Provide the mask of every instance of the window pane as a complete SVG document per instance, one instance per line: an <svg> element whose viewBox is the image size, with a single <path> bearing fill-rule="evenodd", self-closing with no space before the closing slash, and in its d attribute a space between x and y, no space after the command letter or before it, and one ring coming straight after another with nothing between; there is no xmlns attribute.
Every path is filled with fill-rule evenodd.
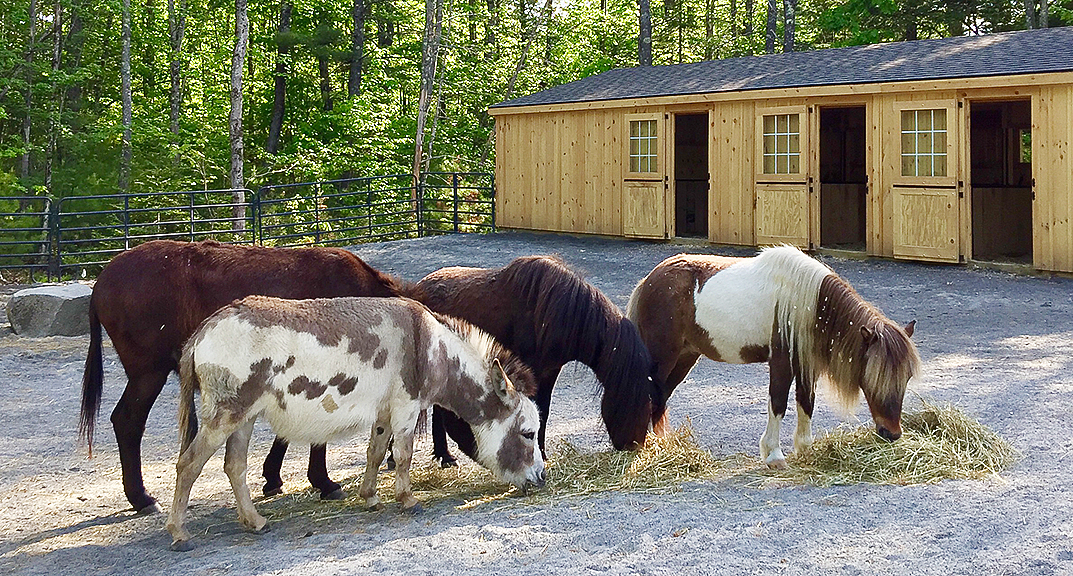
<svg viewBox="0 0 1073 576"><path fill-rule="evenodd" d="M763 174L775 174L775 155L765 155L763 159Z"/></svg>
<svg viewBox="0 0 1073 576"><path fill-rule="evenodd" d="M763 117L763 129L765 134L773 134L775 131L775 116L768 115Z"/></svg>
<svg viewBox="0 0 1073 576"><path fill-rule="evenodd" d="M935 176L947 176L946 163L946 156L947 155L943 154L933 156L933 165L934 167L932 175Z"/></svg>
<svg viewBox="0 0 1073 576"><path fill-rule="evenodd" d="M635 156L631 156L629 162L629 172L640 172L639 168L640 162L639 158Z"/></svg>
<svg viewBox="0 0 1073 576"><path fill-rule="evenodd" d="M932 116L931 111L916 111L917 117L916 127L917 131L930 131L932 128Z"/></svg>
<svg viewBox="0 0 1073 576"><path fill-rule="evenodd" d="M934 130L946 130L946 109L936 109L931 112L933 112L933 122L932 126Z"/></svg>
<svg viewBox="0 0 1073 576"><path fill-rule="evenodd" d="M792 114L788 115L789 123L789 133L800 133L799 122L800 114Z"/></svg>
<svg viewBox="0 0 1073 576"><path fill-rule="evenodd" d="M776 157L776 174L788 174L788 156L781 155Z"/></svg>
<svg viewBox="0 0 1073 576"><path fill-rule="evenodd" d="M932 143L932 134L929 132L917 134L917 154L928 154L933 152Z"/></svg>
<svg viewBox="0 0 1073 576"><path fill-rule="evenodd" d="M776 153L781 154L786 154L789 150L789 135L778 135L777 138L777 144Z"/></svg>
<svg viewBox="0 0 1073 576"><path fill-rule="evenodd" d="M916 139L914 133L902 133L902 143L901 150L902 154L916 154Z"/></svg>
<svg viewBox="0 0 1073 576"><path fill-rule="evenodd" d="M917 176L916 167L916 157L913 155L902 155L902 176Z"/></svg>
<svg viewBox="0 0 1073 576"><path fill-rule="evenodd" d="M947 146L947 132L934 132L934 138L933 151L936 153L945 153Z"/></svg>
<svg viewBox="0 0 1073 576"><path fill-rule="evenodd" d="M650 143L649 139L643 138L638 141L638 154L643 157L649 155L650 147L649 143Z"/></svg>
<svg viewBox="0 0 1073 576"><path fill-rule="evenodd" d="M776 137L773 135L764 135L764 142L763 147L764 154L775 154L775 143Z"/></svg>
<svg viewBox="0 0 1073 576"><path fill-rule="evenodd" d="M910 131L914 131L916 129L915 116L915 111L902 111L901 115L902 119L902 132Z"/></svg>
<svg viewBox="0 0 1073 576"><path fill-rule="evenodd" d="M791 153L800 153L799 142L800 137L799 134L791 134L788 138L789 141L788 146L788 151Z"/></svg>
<svg viewBox="0 0 1073 576"><path fill-rule="evenodd" d="M794 154L789 156L789 168L788 173L792 174L796 174L800 173L800 154Z"/></svg>
<svg viewBox="0 0 1073 576"><path fill-rule="evenodd" d="M787 126L788 116L786 115L777 115L776 118L776 129L777 133L783 134L788 132L788 124Z"/></svg>
<svg viewBox="0 0 1073 576"><path fill-rule="evenodd" d="M630 134L631 138L637 137L639 134L639 127L640 121L630 121Z"/></svg>
<svg viewBox="0 0 1073 576"><path fill-rule="evenodd" d="M636 138L630 137L630 153L631 159L635 157L639 154L639 142Z"/></svg>

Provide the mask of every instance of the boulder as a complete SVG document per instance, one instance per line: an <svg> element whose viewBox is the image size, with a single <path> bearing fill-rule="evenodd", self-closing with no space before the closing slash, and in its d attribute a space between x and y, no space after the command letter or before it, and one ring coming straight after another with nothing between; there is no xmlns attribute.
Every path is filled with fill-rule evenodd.
<svg viewBox="0 0 1073 576"><path fill-rule="evenodd" d="M7 306L7 315L12 329L16 334L30 337L59 336L81 336L89 333L88 310L92 289L88 286L78 283L43 286L21 290L13 294Z"/></svg>

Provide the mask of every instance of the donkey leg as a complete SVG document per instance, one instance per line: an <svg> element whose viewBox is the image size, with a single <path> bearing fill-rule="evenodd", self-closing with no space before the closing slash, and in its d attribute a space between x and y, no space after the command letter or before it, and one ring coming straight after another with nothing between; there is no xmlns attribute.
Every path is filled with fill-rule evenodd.
<svg viewBox="0 0 1073 576"><path fill-rule="evenodd" d="M224 467L225 472L229 479L236 499L236 506L239 519L244 526L254 533L262 533L268 521L259 514L254 506L246 479L249 442L252 434L255 419L251 418L228 437L226 444Z"/></svg>
<svg viewBox="0 0 1073 576"><path fill-rule="evenodd" d="M281 471L283 460L288 448L288 444L286 440L277 436L263 464L262 473L265 483L262 489L262 493L266 496L274 496L282 493L282 484Z"/></svg>
<svg viewBox="0 0 1073 576"><path fill-rule="evenodd" d="M167 530L173 536L172 551L188 551L192 549L190 542L191 536L184 526L186 513L193 483L200 474L208 460L224 441L230 431L223 431L206 426L202 428L188 448L179 456L176 466L177 475L173 503L166 525Z"/></svg>
<svg viewBox="0 0 1073 576"><path fill-rule="evenodd" d="M152 514L160 511L155 499L146 491L142 477L140 448L150 410L165 384L169 370L143 373L129 378L127 386L111 415L111 420L118 444L125 494L128 500L139 514Z"/></svg>
<svg viewBox="0 0 1073 576"><path fill-rule="evenodd" d="M388 427L389 422L385 416L381 416L373 426L367 450L367 459L366 468L359 491L359 495L366 500L366 506L372 510L381 510L383 506L377 494L376 485L378 471L387 451L391 432Z"/></svg>
<svg viewBox="0 0 1073 576"><path fill-rule="evenodd" d="M785 456L782 452L780 442L781 422L785 415L789 394L789 390L793 377L790 355L787 347L776 334L775 342L771 347L771 354L769 358L769 386L768 423L760 442L761 457L769 467L778 469L787 468Z"/></svg>
<svg viewBox="0 0 1073 576"><path fill-rule="evenodd" d="M815 402L815 389L811 381L803 374L799 370L796 379L797 418L794 439L794 452L798 453L809 448L813 442L813 438L811 430L811 423Z"/></svg>
<svg viewBox="0 0 1073 576"><path fill-rule="evenodd" d="M340 485L329 478L326 466L326 444L310 445L309 461L307 471L307 477L312 486L320 490L322 500L341 500L346 498L346 494L342 490Z"/></svg>
<svg viewBox="0 0 1073 576"><path fill-rule="evenodd" d="M418 501L413 497L410 479L410 468L412 461L414 438L414 433L412 425L401 429L397 427L394 432L395 441L396 466L395 493L396 499L401 505L403 510L412 514L420 513L422 508Z"/></svg>

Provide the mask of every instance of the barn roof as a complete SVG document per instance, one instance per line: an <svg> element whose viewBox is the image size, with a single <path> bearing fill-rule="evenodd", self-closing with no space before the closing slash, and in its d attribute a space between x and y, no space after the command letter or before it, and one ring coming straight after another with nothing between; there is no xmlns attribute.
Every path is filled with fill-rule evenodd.
<svg viewBox="0 0 1073 576"><path fill-rule="evenodd" d="M619 68L497 104L493 108L569 103L766 89L1015 75L1073 70L1073 26L985 35L886 43L840 48L745 57L666 66Z"/></svg>

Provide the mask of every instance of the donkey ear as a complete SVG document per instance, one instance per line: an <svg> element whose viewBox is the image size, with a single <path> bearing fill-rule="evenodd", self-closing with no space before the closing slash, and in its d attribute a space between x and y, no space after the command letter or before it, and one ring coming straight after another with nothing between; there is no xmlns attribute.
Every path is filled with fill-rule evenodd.
<svg viewBox="0 0 1073 576"><path fill-rule="evenodd" d="M495 358L493 361L494 365L491 376L494 388L497 394L502 398L506 399L514 394L514 387L506 373L499 359Z"/></svg>
<svg viewBox="0 0 1073 576"><path fill-rule="evenodd" d="M914 319L907 324L904 328L904 330L907 336L912 337L915 327L916 320Z"/></svg>
<svg viewBox="0 0 1073 576"><path fill-rule="evenodd" d="M860 328L865 344L869 344L876 338L876 334L875 330L866 326L862 325Z"/></svg>

